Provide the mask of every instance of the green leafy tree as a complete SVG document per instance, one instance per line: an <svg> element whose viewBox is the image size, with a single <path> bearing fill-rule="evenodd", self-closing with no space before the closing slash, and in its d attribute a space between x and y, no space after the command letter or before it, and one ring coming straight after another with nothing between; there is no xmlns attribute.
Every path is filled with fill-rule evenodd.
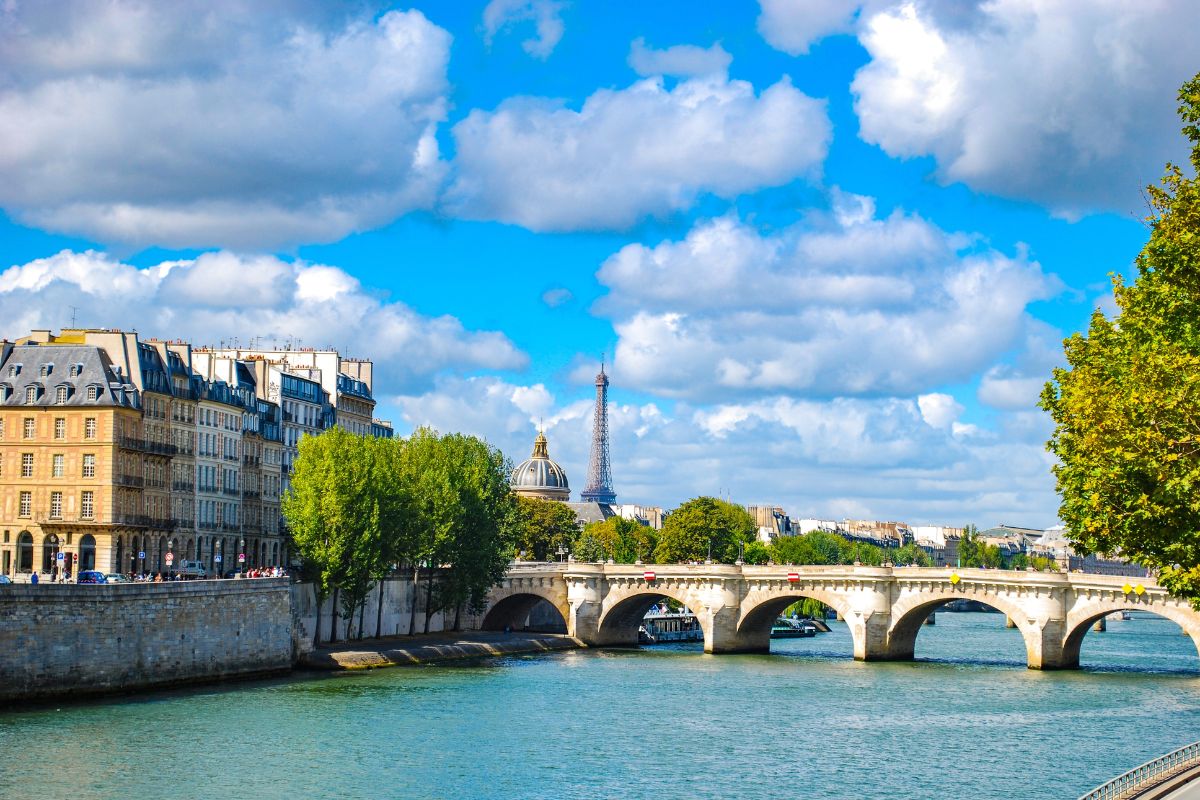
<svg viewBox="0 0 1200 800"><path fill-rule="evenodd" d="M615 563L630 564L651 558L657 543L657 532L650 527L622 517L614 516L601 522L588 523L575 541L573 552L576 559L582 561L605 561L612 557Z"/></svg>
<svg viewBox="0 0 1200 800"><path fill-rule="evenodd" d="M748 564L762 565L768 563L771 559L771 553L769 547L763 543L757 540L753 540L744 545L743 561Z"/></svg>
<svg viewBox="0 0 1200 800"><path fill-rule="evenodd" d="M695 560L702 561L708 557L710 545L713 561L732 564L737 558L739 542L747 543L753 540L755 532L754 520L742 507L714 498L705 496L689 500L673 511L664 522L655 551L655 560L659 563L681 563Z"/></svg>
<svg viewBox="0 0 1200 800"><path fill-rule="evenodd" d="M1049 412L1056 426L1047 447L1059 458L1054 470L1061 499L1059 513L1077 552L1119 554L1157 570L1165 587L1200 604L1200 330L1200 162L1200 79L1200 74L1183 85L1179 95L1183 132L1191 144L1190 174L1170 163L1160 186L1149 187L1149 239L1137 259L1137 278L1127 286L1119 274L1112 279L1118 315L1111 321L1098 311L1092 316L1087 334L1075 334L1063 343L1068 367L1055 370L1041 397L1041 406Z"/></svg>
<svg viewBox="0 0 1200 800"><path fill-rule="evenodd" d="M932 560L926 551L914 543L909 543L893 551L891 555L892 562L897 565L913 565L925 567L932 566Z"/></svg>
<svg viewBox="0 0 1200 800"><path fill-rule="evenodd" d="M957 556L958 567L979 567L983 566L981 551L981 543L978 537L978 530L974 524L968 524L964 526L963 533L958 541Z"/></svg>
<svg viewBox="0 0 1200 800"><path fill-rule="evenodd" d="M320 641L320 604L332 593L340 597L343 613L350 618L363 601L370 589L390 568L392 552L385 540L383 522L396 500L382 500L378 484L377 451L368 440L336 427L317 435L301 438L288 495L283 498L282 509L300 556L310 565L318 602L317 628L313 644ZM337 639L337 602L335 602L331 639Z"/></svg>
<svg viewBox="0 0 1200 800"><path fill-rule="evenodd" d="M515 548L519 556L525 560L542 561L556 560L559 546L571 550L580 531L580 527L574 511L564 503L528 497L518 497L516 501Z"/></svg>

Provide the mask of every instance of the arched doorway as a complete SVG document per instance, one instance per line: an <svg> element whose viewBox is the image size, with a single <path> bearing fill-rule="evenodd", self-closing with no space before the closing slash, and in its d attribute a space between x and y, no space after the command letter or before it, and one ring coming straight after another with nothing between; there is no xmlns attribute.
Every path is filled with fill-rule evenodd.
<svg viewBox="0 0 1200 800"><path fill-rule="evenodd" d="M23 531L18 535L17 546L17 572L22 573L31 573L33 570L34 558L33 538L31 533L27 531Z"/></svg>
<svg viewBox="0 0 1200 800"><path fill-rule="evenodd" d="M61 549L59 538L56 534L51 533L45 536L43 540L42 555L42 572L49 574L54 573L58 565L57 556Z"/></svg>
<svg viewBox="0 0 1200 800"><path fill-rule="evenodd" d="M93 535L89 534L85 534L80 540L79 545L79 570L94 570L96 567L96 541Z"/></svg>

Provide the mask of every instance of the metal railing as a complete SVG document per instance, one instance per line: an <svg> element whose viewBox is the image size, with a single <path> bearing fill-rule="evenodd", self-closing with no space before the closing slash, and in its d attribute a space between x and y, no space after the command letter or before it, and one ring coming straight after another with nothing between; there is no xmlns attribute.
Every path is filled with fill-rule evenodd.
<svg viewBox="0 0 1200 800"><path fill-rule="evenodd" d="M1192 767L1200 765L1200 742L1195 742L1139 766L1125 773L1081 796L1078 800L1122 800L1135 797L1142 792Z"/></svg>

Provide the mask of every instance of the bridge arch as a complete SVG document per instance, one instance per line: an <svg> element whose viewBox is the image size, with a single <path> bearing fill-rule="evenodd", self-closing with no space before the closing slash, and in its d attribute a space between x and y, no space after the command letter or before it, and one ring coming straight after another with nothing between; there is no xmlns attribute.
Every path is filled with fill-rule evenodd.
<svg viewBox="0 0 1200 800"><path fill-rule="evenodd" d="M969 586L957 589L924 589L903 597L894 605L891 623L887 636L887 652L889 660L910 660L914 659L916 639L926 619L940 608L955 600L970 600L993 608L1007 616L1021 634L1025 646L1027 665L1041 665L1042 633L1036 621L1030 622L1030 610L1017 600L1004 593L975 589Z"/></svg>
<svg viewBox="0 0 1200 800"><path fill-rule="evenodd" d="M635 646L639 644L638 631L644 617L651 607L664 599L671 599L683 605L695 614L704 635L706 651L710 648L713 636L712 626L701 599L685 588L670 582L660 582L656 584L646 583L612 591L603 603L597 625L597 643L602 646Z"/></svg>
<svg viewBox="0 0 1200 800"><path fill-rule="evenodd" d="M550 586L515 581L509 584L494 588L489 597L489 604L482 616L479 626L481 630L496 631L508 629L524 630L531 613L538 605L544 602L555 609L561 618L564 631L570 631L570 608L563 589Z"/></svg>
<svg viewBox="0 0 1200 800"><path fill-rule="evenodd" d="M1109 614L1122 611L1134 611L1150 613L1178 624L1191 639L1200 657L1200 626L1190 608L1181 608L1172 603L1143 603L1120 596L1106 601L1091 602L1074 609L1068 614L1063 645L1063 667L1078 668L1083 640L1094 624Z"/></svg>
<svg viewBox="0 0 1200 800"><path fill-rule="evenodd" d="M855 624L850 601L846 595L818 587L805 586L793 588L789 586L769 587L751 590L746 596L742 604L742 612L737 631L737 640L744 650L767 652L770 648L770 633L775 620L787 607L800 600L811 599L820 602L833 609L846 621L854 643L854 650L857 654L861 649L859 643L865 636L865 628L860 624Z"/></svg>

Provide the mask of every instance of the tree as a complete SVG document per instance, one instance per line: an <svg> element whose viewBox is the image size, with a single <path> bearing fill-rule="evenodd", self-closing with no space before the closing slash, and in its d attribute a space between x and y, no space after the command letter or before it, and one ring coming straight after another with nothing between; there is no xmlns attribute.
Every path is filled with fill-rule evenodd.
<svg viewBox="0 0 1200 800"><path fill-rule="evenodd" d="M983 566L982 558L980 552L980 543L978 539L978 530L974 524L968 524L964 526L962 537L958 539L957 554L958 567L978 567Z"/></svg>
<svg viewBox="0 0 1200 800"><path fill-rule="evenodd" d="M897 549L892 553L891 558L892 562L897 565L913 565L925 567L932 566L932 559L926 551L914 543L909 543Z"/></svg>
<svg viewBox="0 0 1200 800"><path fill-rule="evenodd" d="M755 540L745 544L743 555L743 561L748 564L762 565L768 563L771 559L771 553L768 546L759 541Z"/></svg>
<svg viewBox="0 0 1200 800"><path fill-rule="evenodd" d="M578 536L573 547L575 558L581 561L605 561L611 557L615 563L630 564L652 557L657 541L656 530L632 520L616 516L600 522L589 523Z"/></svg>
<svg viewBox="0 0 1200 800"><path fill-rule="evenodd" d="M516 502L515 549L520 557L526 560L541 561L555 560L558 548L562 547L571 550L580 531L578 521L573 510L564 503L528 497L517 497Z"/></svg>
<svg viewBox="0 0 1200 800"><path fill-rule="evenodd" d="M1127 286L1120 275L1112 277L1118 315L1111 321L1098 311L1091 318L1087 335L1075 334L1063 343L1068 367L1055 370L1041 397L1041 406L1050 413L1056 427L1047 447L1059 458L1054 470L1061 499L1059 515L1077 552L1119 554L1157 570L1163 586L1200 604L1200 267L1200 115L1200 79L1200 74L1182 86L1179 96L1184 135L1191 143L1191 175L1169 163L1160 187L1149 187L1149 239L1136 261L1137 277Z"/></svg>
<svg viewBox="0 0 1200 800"><path fill-rule="evenodd" d="M677 563L706 560L711 549L711 558L717 563L732 563L737 559L739 542L747 543L753 540L755 532L754 522L745 508L714 498L705 496L689 500L673 511L665 520L654 554L657 563Z"/></svg>
<svg viewBox="0 0 1200 800"><path fill-rule="evenodd" d="M372 584L380 579L391 566L391 549L385 542L383 523L385 515L393 515L397 499L384 500L380 497L378 451L368 440L335 427L319 435L302 438L292 475L289 493L283 498L282 509L297 548L313 575L318 607L314 646L320 640L320 606L330 593L340 594L343 613L352 619L353 612L364 600ZM337 605L335 601L331 640L337 637Z"/></svg>

